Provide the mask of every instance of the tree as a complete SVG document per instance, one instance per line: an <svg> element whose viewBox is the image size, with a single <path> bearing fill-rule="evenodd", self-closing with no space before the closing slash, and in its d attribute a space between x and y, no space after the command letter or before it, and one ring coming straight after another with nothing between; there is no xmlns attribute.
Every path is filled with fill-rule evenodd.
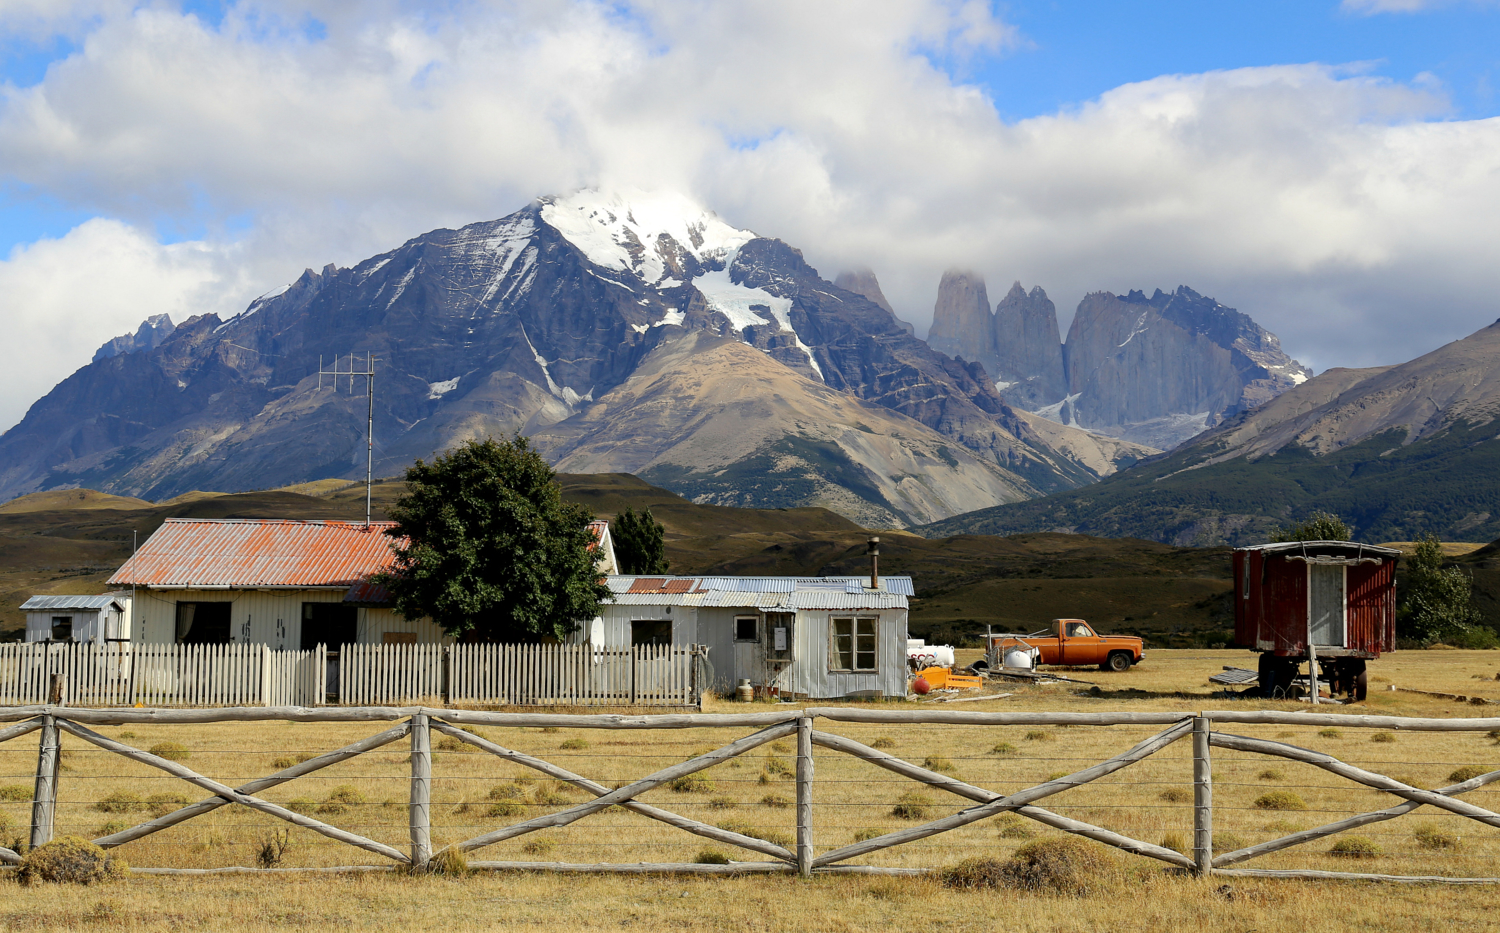
<svg viewBox="0 0 1500 933"><path fill-rule="evenodd" d="M639 514L629 507L617 516L611 530L616 556L623 574L650 574L665 573L669 566L664 549L664 527L656 522L648 506Z"/></svg>
<svg viewBox="0 0 1500 933"><path fill-rule="evenodd" d="M523 436L517 434L508 441L467 441L428 464L420 459L405 472L406 490L389 514L396 524L388 531L396 557L392 571L376 579L391 591L397 610L407 618L429 617L450 635L469 641L500 642L535 641L544 637L565 638L580 621L597 615L600 602L611 596L596 567L590 513L581 505L564 502L553 471Z"/></svg>
<svg viewBox="0 0 1500 933"><path fill-rule="evenodd" d="M1299 542L1324 540L1331 541L1349 541L1353 537L1350 528L1336 515L1321 510L1314 512L1304 520L1278 529L1273 536L1274 542Z"/></svg>
<svg viewBox="0 0 1500 933"><path fill-rule="evenodd" d="M1403 638L1426 642L1438 641L1484 647L1495 639L1485 637L1488 630L1480 630L1480 614L1472 603L1472 580L1456 567L1444 568L1440 540L1431 533L1418 541L1415 553L1406 561L1404 583L1399 589L1397 620Z"/></svg>

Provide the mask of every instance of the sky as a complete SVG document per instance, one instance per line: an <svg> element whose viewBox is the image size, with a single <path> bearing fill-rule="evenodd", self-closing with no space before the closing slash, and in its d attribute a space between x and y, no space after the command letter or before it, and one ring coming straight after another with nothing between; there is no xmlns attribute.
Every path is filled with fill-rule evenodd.
<svg viewBox="0 0 1500 933"><path fill-rule="evenodd" d="M0 327L18 350L0 370L0 431L103 344L153 314L229 316L313 266L353 264L431 229L500 217L540 196L593 186L680 190L732 223L794 244L828 278L856 264L873 268L898 312L925 333L942 270L965 267L985 275L994 302L1016 281L1043 287L1056 302L1064 333L1080 298L1091 291L1190 287L1250 314L1314 369L1399 363L1500 319L1500 0L1161 0L1153 3L950 0L766 0L749 4L700 0L446 0L438 2L299 0L0 0Z"/></svg>

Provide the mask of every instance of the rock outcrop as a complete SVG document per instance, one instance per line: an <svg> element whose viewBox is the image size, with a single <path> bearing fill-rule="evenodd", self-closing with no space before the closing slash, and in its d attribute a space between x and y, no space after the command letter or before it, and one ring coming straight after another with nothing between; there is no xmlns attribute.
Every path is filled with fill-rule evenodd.
<svg viewBox="0 0 1500 933"><path fill-rule="evenodd" d="M915 334L913 325L900 319L884 295L874 272L866 267L841 272L833 282L836 286L863 296L891 314L908 334Z"/></svg>
<svg viewBox="0 0 1500 933"><path fill-rule="evenodd" d="M100 347L93 356L93 363L126 353L131 353L155 349L171 335L175 327L168 314L162 313L147 318L133 335L128 333L112 339Z"/></svg>
<svg viewBox="0 0 1500 933"><path fill-rule="evenodd" d="M1067 394L1067 381L1055 305L1039 286L1027 293L1018 280L995 308L992 327L992 374L1003 397L1011 403L1032 411L1062 400Z"/></svg>
<svg viewBox="0 0 1500 933"><path fill-rule="evenodd" d="M993 320L983 276L956 268L944 272L940 283L932 321L927 340L933 349L951 356L983 363L990 354L993 338Z"/></svg>

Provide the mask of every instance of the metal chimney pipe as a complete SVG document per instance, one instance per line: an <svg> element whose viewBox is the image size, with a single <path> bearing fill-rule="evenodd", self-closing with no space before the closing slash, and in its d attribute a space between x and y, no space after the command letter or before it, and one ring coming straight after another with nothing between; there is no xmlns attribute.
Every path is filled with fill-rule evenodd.
<svg viewBox="0 0 1500 933"><path fill-rule="evenodd" d="M879 551L879 536L873 536L868 539L867 552L870 558L870 575L871 579L870 584L871 589L879 590L879 584L878 561Z"/></svg>

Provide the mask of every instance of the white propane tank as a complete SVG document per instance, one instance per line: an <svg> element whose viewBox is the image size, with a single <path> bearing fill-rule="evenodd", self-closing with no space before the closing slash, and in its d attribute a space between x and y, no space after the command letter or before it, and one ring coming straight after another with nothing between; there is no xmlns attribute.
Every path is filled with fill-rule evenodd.
<svg viewBox="0 0 1500 933"><path fill-rule="evenodd" d="M1017 647L1012 647L1006 651L1003 662L1005 668L1021 670L1031 670L1034 665L1033 653L1036 649L1027 650Z"/></svg>

